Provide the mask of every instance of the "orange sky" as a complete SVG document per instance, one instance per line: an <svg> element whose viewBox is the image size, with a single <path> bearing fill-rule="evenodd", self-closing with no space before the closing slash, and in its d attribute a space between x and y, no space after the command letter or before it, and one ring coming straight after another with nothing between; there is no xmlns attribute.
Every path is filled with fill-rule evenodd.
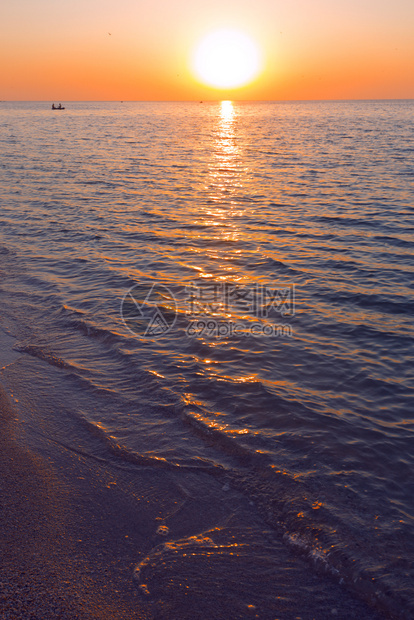
<svg viewBox="0 0 414 620"><path fill-rule="evenodd" d="M196 0L60 0L5 0L0 9L0 100L148 100L249 99L253 100L306 99L414 98L414 3L410 0L289 0L213 0L209 2ZM264 59L263 71L254 82L242 88L225 91L210 88L198 82L191 70L194 49L203 36L213 29L224 27L239 28L254 39L260 48Z"/></svg>

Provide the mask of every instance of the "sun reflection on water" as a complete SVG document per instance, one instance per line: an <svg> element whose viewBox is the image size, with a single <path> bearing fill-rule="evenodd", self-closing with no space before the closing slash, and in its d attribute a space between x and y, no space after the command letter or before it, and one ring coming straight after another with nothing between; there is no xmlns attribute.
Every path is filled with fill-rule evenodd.
<svg viewBox="0 0 414 620"><path fill-rule="evenodd" d="M233 102L231 101L226 100L221 102L221 111L220 111L222 119L224 122L228 122L232 120L233 120L235 112L234 111Z"/></svg>
<svg viewBox="0 0 414 620"><path fill-rule="evenodd" d="M216 143L216 152L215 154L221 164L225 164L235 166L237 161L236 158L239 154L239 150L236 145L235 126L236 115L232 101L222 101L219 113L220 114L218 132Z"/></svg>
<svg viewBox="0 0 414 620"><path fill-rule="evenodd" d="M209 238L208 247L202 250L202 264L207 259L212 269L201 268L199 274L200 278L214 278L218 281L231 279L238 280L240 274L235 271L234 261L239 257L240 251L239 243L244 235L243 219L246 211L246 206L241 199L244 194L244 188L250 172L242 162L243 154L241 144L237 134L238 130L238 112L232 101L222 101L214 107L212 117L211 152L207 166L207 172L204 185L208 198L201 207L196 223L202 225L204 229L200 236ZM208 232L204 231L207 226Z"/></svg>
<svg viewBox="0 0 414 620"><path fill-rule="evenodd" d="M235 129L235 122L237 117L232 101L221 101L218 112L217 125L214 143L214 153L209 166L209 176L208 181L210 200L215 206L205 214L210 216L210 224L220 228L219 240L236 241L239 237L239 230L234 218L240 215L240 207L237 203L234 196L242 186L242 171L240 167L240 149L237 144Z"/></svg>

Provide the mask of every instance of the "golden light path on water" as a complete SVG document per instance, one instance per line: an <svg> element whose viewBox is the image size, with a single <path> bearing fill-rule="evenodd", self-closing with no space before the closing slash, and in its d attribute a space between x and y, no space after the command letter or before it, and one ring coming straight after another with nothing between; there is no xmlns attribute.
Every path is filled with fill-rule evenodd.
<svg viewBox="0 0 414 620"><path fill-rule="evenodd" d="M200 218L196 220L197 225L215 230L207 236L213 243L204 251L193 249L199 256L200 262L194 261L193 267L197 272L199 278L213 281L215 286L234 284L242 285L251 285L251 276L241 273L237 265L241 254L240 245L244 240L246 235L243 223L248 214L248 209L240 199L246 189L252 182L252 171L243 159L243 150L237 139L237 109L231 100L220 101L214 113L215 123L215 136L213 142L213 152L209 162L206 183L209 199L202 209ZM217 366L218 362L201 358L197 361L202 364L201 376L231 383L258 383L257 373L236 373L232 376L224 375ZM243 311L229 311L225 304L218 304L213 314L215 320L241 321L244 325L243 332L255 321ZM228 343L225 338L222 342L204 342L211 349L220 349ZM221 430L231 433L236 432L228 426ZM220 416L220 411L216 410L213 415ZM245 434L249 432L245 427L241 432ZM203 231L199 238L206 238ZM222 275L214 274L218 269ZM210 424L206 418L205 423Z"/></svg>
<svg viewBox="0 0 414 620"><path fill-rule="evenodd" d="M214 209L208 211L209 219L209 225L220 226L220 234L218 238L222 241L234 242L238 240L241 234L241 230L237 225L237 217L242 216L242 210L235 200L229 195L242 186L242 174L239 163L240 149L236 144L234 125L236 117L233 101L221 101L219 112L217 130L214 146L214 155L209 165L209 172L208 177L210 198L214 205Z"/></svg>

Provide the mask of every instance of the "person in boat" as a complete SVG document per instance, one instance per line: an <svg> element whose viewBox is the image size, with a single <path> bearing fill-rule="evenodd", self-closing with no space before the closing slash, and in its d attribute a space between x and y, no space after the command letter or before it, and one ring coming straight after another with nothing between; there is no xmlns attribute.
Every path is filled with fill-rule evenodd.
<svg viewBox="0 0 414 620"><path fill-rule="evenodd" d="M58 109L62 109L62 107L61 103L59 103L58 108Z"/></svg>
<svg viewBox="0 0 414 620"><path fill-rule="evenodd" d="M55 108L56 110L54 102L52 105L52 109L54 110Z"/></svg>

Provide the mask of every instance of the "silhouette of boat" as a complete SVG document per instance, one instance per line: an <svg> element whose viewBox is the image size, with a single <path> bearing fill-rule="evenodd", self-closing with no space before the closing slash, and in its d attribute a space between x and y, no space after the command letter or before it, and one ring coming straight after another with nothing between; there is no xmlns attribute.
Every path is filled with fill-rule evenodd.
<svg viewBox="0 0 414 620"><path fill-rule="evenodd" d="M58 105L60 106L54 106L56 105L52 104L52 110L65 110L65 107L61 106L61 104Z"/></svg>

